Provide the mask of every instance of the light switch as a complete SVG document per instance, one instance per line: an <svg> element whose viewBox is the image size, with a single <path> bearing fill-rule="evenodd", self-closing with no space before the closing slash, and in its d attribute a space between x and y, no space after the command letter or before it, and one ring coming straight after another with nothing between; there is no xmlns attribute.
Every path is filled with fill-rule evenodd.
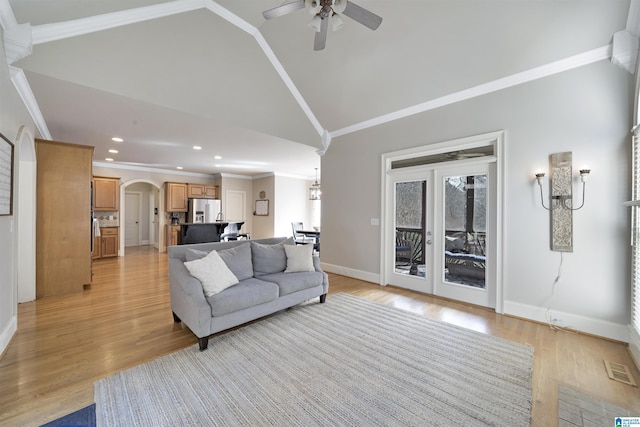
<svg viewBox="0 0 640 427"><path fill-rule="evenodd" d="M380 225L380 221L379 218L371 218L370 223L371 226L378 226Z"/></svg>

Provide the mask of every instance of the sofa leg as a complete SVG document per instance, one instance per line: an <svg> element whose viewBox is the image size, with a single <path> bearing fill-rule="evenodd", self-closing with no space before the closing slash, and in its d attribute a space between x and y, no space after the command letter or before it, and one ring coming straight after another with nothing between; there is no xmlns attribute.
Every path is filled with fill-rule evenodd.
<svg viewBox="0 0 640 427"><path fill-rule="evenodd" d="M181 323L181 319L173 312L172 311L174 323Z"/></svg>
<svg viewBox="0 0 640 427"><path fill-rule="evenodd" d="M199 342L199 347L200 351L202 351L207 350L209 337L207 336L208 337L198 338Z"/></svg>
<svg viewBox="0 0 640 427"><path fill-rule="evenodd" d="M320 303L325 303L327 295L328 294L322 294L324 295L320 295Z"/></svg>

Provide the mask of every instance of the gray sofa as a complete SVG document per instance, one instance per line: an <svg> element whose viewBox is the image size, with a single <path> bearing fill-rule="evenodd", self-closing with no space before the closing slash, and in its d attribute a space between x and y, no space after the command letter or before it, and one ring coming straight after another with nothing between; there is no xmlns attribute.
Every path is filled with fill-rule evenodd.
<svg viewBox="0 0 640 427"><path fill-rule="evenodd" d="M173 246L168 247L168 265L171 307L175 322L182 322L198 337L200 350L207 348L210 335L245 323L293 306L315 297L320 297L320 303L324 303L328 290L328 277L320 267L318 257L313 257L313 271L297 272L285 272L287 261L284 244L294 245L293 239L271 238L270 239L246 240ZM191 274L185 263L205 256L215 250L240 282L212 295L205 295L202 282Z"/></svg>

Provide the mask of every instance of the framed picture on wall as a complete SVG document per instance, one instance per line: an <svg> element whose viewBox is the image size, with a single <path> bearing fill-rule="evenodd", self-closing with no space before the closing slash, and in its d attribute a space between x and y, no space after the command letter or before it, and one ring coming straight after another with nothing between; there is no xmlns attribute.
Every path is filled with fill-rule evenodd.
<svg viewBox="0 0 640 427"><path fill-rule="evenodd" d="M0 133L0 215L13 215L13 180L14 150L14 146L4 135Z"/></svg>
<svg viewBox="0 0 640 427"><path fill-rule="evenodd" d="M254 215L259 216L268 216L269 214L269 200L256 200L255 203L255 208Z"/></svg>

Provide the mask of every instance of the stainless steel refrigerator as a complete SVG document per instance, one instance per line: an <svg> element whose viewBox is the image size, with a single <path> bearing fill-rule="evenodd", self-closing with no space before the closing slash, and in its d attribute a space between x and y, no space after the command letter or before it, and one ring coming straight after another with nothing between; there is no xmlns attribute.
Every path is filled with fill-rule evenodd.
<svg viewBox="0 0 640 427"><path fill-rule="evenodd" d="M187 223L211 223L222 218L221 215L221 201L217 199L189 199L187 218Z"/></svg>

